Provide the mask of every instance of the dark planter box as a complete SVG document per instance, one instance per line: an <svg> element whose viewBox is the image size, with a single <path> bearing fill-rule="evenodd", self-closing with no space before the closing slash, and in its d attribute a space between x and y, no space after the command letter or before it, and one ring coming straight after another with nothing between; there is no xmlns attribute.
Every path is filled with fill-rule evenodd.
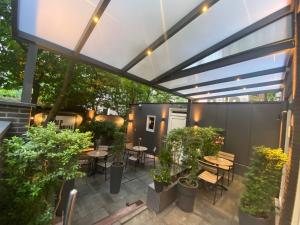
<svg viewBox="0 0 300 225"><path fill-rule="evenodd" d="M115 194L119 193L120 189L123 172L124 167L124 163L122 162L114 162L111 167L110 170L110 193Z"/></svg>
<svg viewBox="0 0 300 225"><path fill-rule="evenodd" d="M179 178L179 180L177 186L177 192L178 190L177 197L177 206L182 210L186 212L192 212L194 207L195 198L198 191L198 184L194 187L189 187L183 184L181 181L181 180L185 178Z"/></svg>
<svg viewBox="0 0 300 225"><path fill-rule="evenodd" d="M258 218L244 212L239 209L239 225L274 225L275 223L275 216L273 215L267 218Z"/></svg>

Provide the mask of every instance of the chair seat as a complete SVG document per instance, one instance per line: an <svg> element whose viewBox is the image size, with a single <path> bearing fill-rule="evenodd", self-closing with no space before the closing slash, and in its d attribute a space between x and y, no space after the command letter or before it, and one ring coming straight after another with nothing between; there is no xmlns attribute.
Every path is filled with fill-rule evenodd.
<svg viewBox="0 0 300 225"><path fill-rule="evenodd" d="M202 172L200 175L199 173L198 179L201 179L205 181L210 183L215 184L222 178L222 176L218 176L208 171L206 171Z"/></svg>
<svg viewBox="0 0 300 225"><path fill-rule="evenodd" d="M231 168L232 167L221 165L219 165L219 168L223 170L229 171Z"/></svg>
<svg viewBox="0 0 300 225"><path fill-rule="evenodd" d="M83 160L79 160L79 164L81 165L85 165L89 164L89 160L85 159Z"/></svg>
<svg viewBox="0 0 300 225"><path fill-rule="evenodd" d="M134 156L130 156L128 159L132 161L137 161L138 159L138 158Z"/></svg>
<svg viewBox="0 0 300 225"><path fill-rule="evenodd" d="M104 167L108 168L112 166L112 162L106 162L106 165L105 162L101 161L103 162L98 162L97 165L101 167L103 167L106 168Z"/></svg>

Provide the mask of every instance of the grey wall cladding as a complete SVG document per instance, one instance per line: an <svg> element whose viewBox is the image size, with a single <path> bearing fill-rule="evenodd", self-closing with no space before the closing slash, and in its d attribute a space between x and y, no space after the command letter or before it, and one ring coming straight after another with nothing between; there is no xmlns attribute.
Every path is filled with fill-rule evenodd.
<svg viewBox="0 0 300 225"><path fill-rule="evenodd" d="M0 101L0 121L10 121L11 125L8 131L7 132L6 137L8 137L16 135L18 136L24 134L27 130L26 126L29 125L31 110L33 106L33 105L25 103L11 102Z"/></svg>

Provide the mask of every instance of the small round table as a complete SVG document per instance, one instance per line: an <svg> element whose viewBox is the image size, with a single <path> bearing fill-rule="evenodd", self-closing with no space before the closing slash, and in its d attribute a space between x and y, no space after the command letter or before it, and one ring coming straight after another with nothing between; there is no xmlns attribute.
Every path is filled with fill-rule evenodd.
<svg viewBox="0 0 300 225"><path fill-rule="evenodd" d="M217 156L204 156L204 159L209 162L213 164L215 164L219 166L226 166L231 167L233 166L233 162L230 161L226 159L221 158Z"/></svg>
<svg viewBox="0 0 300 225"><path fill-rule="evenodd" d="M87 155L93 158L94 158L92 166L93 167L92 170L93 171L91 175L94 175L96 173L96 169L97 161L99 158L103 158L107 156L108 154L108 152L106 151L98 150L94 150L92 151L86 152Z"/></svg>
<svg viewBox="0 0 300 225"><path fill-rule="evenodd" d="M138 158L139 160L140 158L139 163L143 164L141 163L145 163L145 159L144 157L144 162L142 162L143 160L144 152L148 150L148 148L144 146L135 146L132 148L132 152L133 151L137 152L138 156Z"/></svg>

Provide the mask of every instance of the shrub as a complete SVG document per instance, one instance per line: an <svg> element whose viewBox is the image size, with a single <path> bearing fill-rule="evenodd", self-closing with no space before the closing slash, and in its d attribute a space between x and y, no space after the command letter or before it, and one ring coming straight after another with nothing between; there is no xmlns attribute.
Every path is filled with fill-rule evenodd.
<svg viewBox="0 0 300 225"><path fill-rule="evenodd" d="M255 148L248 172L246 174L246 180L245 182L246 190L241 199L240 207L243 212L247 213L256 217L261 217L265 218L274 212L274 198L278 196L279 193L282 169L284 165L287 161L287 155L280 149L273 149L262 146Z"/></svg>
<svg viewBox="0 0 300 225"><path fill-rule="evenodd" d="M1 155L3 158L3 178L0 180L1 184L0 197L1 201L0 210L0 224L6 224L15 225L19 224L28 225L35 224L39 225L46 224L50 224L55 212L55 195L67 180L70 180L82 175L79 171L78 158L82 150L90 145L91 133L79 133L78 129L77 131L66 130L58 131L54 123L49 123L47 127L31 127L26 134L26 138L16 137L6 140L1 148Z"/></svg>
<svg viewBox="0 0 300 225"><path fill-rule="evenodd" d="M171 180L170 169L167 167L161 167L159 168L153 169L150 171L151 177L152 175L153 180L167 184L169 184Z"/></svg>

